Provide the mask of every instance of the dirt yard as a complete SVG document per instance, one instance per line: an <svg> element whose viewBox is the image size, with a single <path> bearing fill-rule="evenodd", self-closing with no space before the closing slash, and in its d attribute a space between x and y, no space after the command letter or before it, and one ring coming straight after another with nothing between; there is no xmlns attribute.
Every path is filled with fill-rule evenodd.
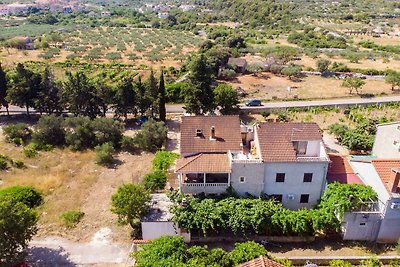
<svg viewBox="0 0 400 267"><path fill-rule="evenodd" d="M282 99L291 99L295 98L308 99L337 98L355 96L349 94L349 90L341 85L343 81L335 78L326 78L319 76L309 76L302 78L298 81L293 81L283 76L279 76L265 72L254 75L253 74L239 75L233 80L226 82L235 88L240 87L244 89L249 94L247 98L258 98L263 100ZM361 91L362 94L371 94L376 95L385 94L389 95L393 94L390 86L383 81L367 80Z"/></svg>
<svg viewBox="0 0 400 267"><path fill-rule="evenodd" d="M106 227L111 229L111 239L118 242L129 241L130 226L122 227L117 225L116 216L110 212L110 203L112 195L120 185L131 182L136 183L150 170L153 154L144 153L137 155L133 155L126 153L120 153L117 157L119 164L113 168L100 167L94 163L94 152L90 150L83 152L72 152L67 149L56 149L50 152L40 152L36 158L29 159L24 156L21 148L5 142L3 136L0 131L0 153L15 159L23 160L27 168L21 169L12 168L5 172L0 172L0 188L15 185L28 185L33 186L43 192L45 196L45 203L40 209L39 233L35 237L39 238L49 236L49 235L63 237L73 241L88 242L99 229ZM76 228L68 229L64 227L59 217L64 211L79 209L86 214Z"/></svg>

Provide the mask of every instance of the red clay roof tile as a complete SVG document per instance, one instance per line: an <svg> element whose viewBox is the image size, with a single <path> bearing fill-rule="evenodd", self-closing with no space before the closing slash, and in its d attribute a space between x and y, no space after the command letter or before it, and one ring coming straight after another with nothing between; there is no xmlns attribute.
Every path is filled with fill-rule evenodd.
<svg viewBox="0 0 400 267"><path fill-rule="evenodd" d="M182 117L181 130L181 141L180 150L181 154L216 152L226 153L228 150L235 151L240 151L241 147L240 146L242 142L240 128L240 123L239 116L187 116ZM213 125L215 128L215 134L216 140L210 140L210 130ZM201 137L196 137L196 131L200 129L202 133Z"/></svg>
<svg viewBox="0 0 400 267"><path fill-rule="evenodd" d="M224 154L218 153L220 154L205 154L201 153L201 154L196 155L178 159L175 168L175 172L182 173L230 173L231 169L228 157L226 153Z"/></svg>
<svg viewBox="0 0 400 267"><path fill-rule="evenodd" d="M372 163L375 169L379 176L389 193L393 192L392 191L395 178L395 172L392 170L397 170L400 166L400 159L373 159ZM398 192L399 190L398 188L394 191Z"/></svg>
<svg viewBox="0 0 400 267"><path fill-rule="evenodd" d="M322 140L322 136L319 128L316 123L279 123L268 122L258 124L257 132L262 158L265 161L296 161L297 159L295 150L293 145L293 141L313 141Z"/></svg>
<svg viewBox="0 0 400 267"><path fill-rule="evenodd" d="M265 257L261 256L257 258L247 262L241 264L236 267L283 267L285 266Z"/></svg>

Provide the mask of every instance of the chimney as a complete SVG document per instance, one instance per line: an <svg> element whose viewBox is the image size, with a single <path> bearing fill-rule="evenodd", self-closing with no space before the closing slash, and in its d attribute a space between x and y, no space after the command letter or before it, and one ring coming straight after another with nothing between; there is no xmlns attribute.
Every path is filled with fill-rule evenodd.
<svg viewBox="0 0 400 267"><path fill-rule="evenodd" d="M400 174L400 169L392 169L394 178L393 181L392 187L390 188L392 193L400 193L398 189L399 188Z"/></svg>
<svg viewBox="0 0 400 267"><path fill-rule="evenodd" d="M210 133L210 140L216 140L215 135L215 126L211 126Z"/></svg>

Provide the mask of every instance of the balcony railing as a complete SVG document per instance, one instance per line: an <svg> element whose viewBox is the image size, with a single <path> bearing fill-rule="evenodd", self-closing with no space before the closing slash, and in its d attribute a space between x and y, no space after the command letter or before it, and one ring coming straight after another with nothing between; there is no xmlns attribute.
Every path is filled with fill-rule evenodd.
<svg viewBox="0 0 400 267"><path fill-rule="evenodd" d="M183 183L182 186L191 187L222 187L220 186L224 187L228 187L228 183Z"/></svg>
<svg viewBox="0 0 400 267"><path fill-rule="evenodd" d="M313 157L301 156L297 156L297 161L307 162L322 161L329 161L328 158L324 157Z"/></svg>
<svg viewBox="0 0 400 267"><path fill-rule="evenodd" d="M234 159L233 157L232 162L235 163L261 163L264 162L260 159Z"/></svg>
<svg viewBox="0 0 400 267"><path fill-rule="evenodd" d="M182 193L191 194L197 194L201 193L212 194L220 194L226 192L227 188L229 187L229 183L182 183L181 185L181 189Z"/></svg>

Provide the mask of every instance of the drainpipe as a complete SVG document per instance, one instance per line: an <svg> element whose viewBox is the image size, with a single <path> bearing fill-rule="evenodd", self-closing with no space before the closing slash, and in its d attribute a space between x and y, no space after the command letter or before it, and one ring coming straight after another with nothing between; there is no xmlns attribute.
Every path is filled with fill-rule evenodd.
<svg viewBox="0 0 400 267"><path fill-rule="evenodd" d="M206 181L206 173L204 173L203 179L203 183L205 187Z"/></svg>

